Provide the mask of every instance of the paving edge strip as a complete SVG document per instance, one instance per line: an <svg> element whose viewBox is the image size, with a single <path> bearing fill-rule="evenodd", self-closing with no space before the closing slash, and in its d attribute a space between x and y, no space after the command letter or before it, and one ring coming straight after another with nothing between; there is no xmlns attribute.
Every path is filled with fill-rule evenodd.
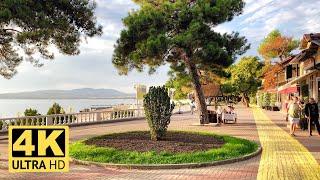
<svg viewBox="0 0 320 180"><path fill-rule="evenodd" d="M89 161L85 161L71 158L71 162L82 165L94 165L107 168L128 169L137 169L146 170L167 169L185 169L196 168L214 166L229 164L247 160L252 158L262 153L262 148L260 144L258 148L255 152L240 157L229 159L219 161L200 163L194 163L174 164L152 164L148 165L142 164L122 164L102 163Z"/></svg>

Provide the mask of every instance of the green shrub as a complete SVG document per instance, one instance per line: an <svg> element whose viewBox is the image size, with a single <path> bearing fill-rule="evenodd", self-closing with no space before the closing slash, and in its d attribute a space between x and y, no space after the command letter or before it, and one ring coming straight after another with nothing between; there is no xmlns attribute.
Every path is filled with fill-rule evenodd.
<svg viewBox="0 0 320 180"><path fill-rule="evenodd" d="M258 104L261 108L263 105L264 94L262 93L258 93Z"/></svg>
<svg viewBox="0 0 320 180"><path fill-rule="evenodd" d="M49 109L47 113L47 115L63 114L65 114L65 112L63 108L57 103L55 102ZM69 119L67 118L66 117L66 121L71 123L72 121L72 119L67 120ZM58 119L56 118L54 118L54 122L58 123ZM63 121L65 120L64 117L61 117L60 120Z"/></svg>
<svg viewBox="0 0 320 180"><path fill-rule="evenodd" d="M154 140L158 140L162 138L165 134L167 130L170 120L171 115L174 108L174 104L170 102L170 98L168 95L167 90L164 86L160 87L150 87L149 91L144 97L143 106L144 104L145 115L148 122L148 124L150 128L151 139Z"/></svg>
<svg viewBox="0 0 320 180"><path fill-rule="evenodd" d="M263 106L270 106L271 98L270 94L268 93L264 93L263 96L263 104L262 102Z"/></svg>
<svg viewBox="0 0 320 180"><path fill-rule="evenodd" d="M270 106L275 106L275 105L277 101L277 94L273 93L272 93L270 97Z"/></svg>
<svg viewBox="0 0 320 180"><path fill-rule="evenodd" d="M47 113L47 115L58 114L64 114L64 110L63 109L58 103L54 103L49 109Z"/></svg>
<svg viewBox="0 0 320 180"><path fill-rule="evenodd" d="M250 99L250 104L252 104L256 105L257 103L257 99L256 95L252 95L248 98Z"/></svg>
<svg viewBox="0 0 320 180"><path fill-rule="evenodd" d="M29 109L25 109L24 114L24 116L36 116L41 115L36 109L28 108ZM21 124L22 123L24 125L31 125L32 123L32 119L25 119L24 121L23 119L21 123L21 120L17 120L17 124ZM36 125L36 122L34 122L34 125Z"/></svg>
<svg viewBox="0 0 320 180"><path fill-rule="evenodd" d="M38 113L39 112L35 109L29 108L24 111L24 116L37 116L42 114Z"/></svg>

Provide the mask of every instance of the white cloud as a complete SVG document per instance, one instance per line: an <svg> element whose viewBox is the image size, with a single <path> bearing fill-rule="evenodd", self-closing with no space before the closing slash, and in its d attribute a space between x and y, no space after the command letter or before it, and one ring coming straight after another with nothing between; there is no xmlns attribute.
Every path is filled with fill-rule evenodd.
<svg viewBox="0 0 320 180"><path fill-rule="evenodd" d="M267 19L266 19L264 27L265 31L269 32L275 29L278 29L282 24L287 23L294 20L296 18L297 18L295 13L293 12L285 11L281 11L277 13L274 13L274 15Z"/></svg>
<svg viewBox="0 0 320 180"><path fill-rule="evenodd" d="M104 26L103 30L104 34L100 37L88 38L88 42L83 42L80 48L82 53L78 56L65 56L60 54L54 49L56 59L52 61L48 61L44 60L45 65L41 68L35 68L29 63L24 62L18 69L19 73L11 80L7 80L0 78L1 87L0 92L17 91L44 89L67 89L83 87L104 88L113 88L132 92L134 83L140 83L150 85L154 85L163 84L167 78L167 66L161 67L155 75L150 76L146 73L141 73L133 72L126 76L119 76L111 61L113 51L113 47L120 32L123 27L121 19L127 15L128 11L138 7L130 0L96 0L97 4L97 11L96 11L98 22ZM218 32L222 33L236 31L240 32L240 35L245 36L251 44L251 48L246 55L257 55L256 49L260 42L269 32L275 28L279 28L284 34L300 39L304 33L320 32L320 0L245 0L246 4L243 16L235 17L233 21L220 25L214 28Z"/></svg>
<svg viewBox="0 0 320 180"><path fill-rule="evenodd" d="M264 17L271 13L277 9L278 8L273 6L269 6L265 8L263 8L263 10L258 11L254 13L243 21L240 23L243 24L252 23L258 21L258 20L263 21Z"/></svg>
<svg viewBox="0 0 320 180"><path fill-rule="evenodd" d="M223 25L219 25L215 27L212 29L216 32L218 32L222 34L226 33L230 33L233 31L231 30L225 26Z"/></svg>
<svg viewBox="0 0 320 180"><path fill-rule="evenodd" d="M320 31L320 23L318 18L311 18L305 22L303 28L307 33L315 33L315 32L319 33Z"/></svg>
<svg viewBox="0 0 320 180"><path fill-rule="evenodd" d="M260 31L255 28L250 27L246 27L240 30L242 31L240 31L246 38L251 39L251 42L261 38L262 37L266 36L266 33Z"/></svg>
<svg viewBox="0 0 320 180"><path fill-rule="evenodd" d="M118 25L111 22L110 23L103 25L103 34L104 32L103 36L109 38L113 39L117 39L120 35L120 33L119 35L120 31L123 27Z"/></svg>
<svg viewBox="0 0 320 180"><path fill-rule="evenodd" d="M285 1L281 0L269 0L267 1L250 1L245 9L244 14L235 20L233 27L248 37L251 42L257 42L261 40L264 36L274 29L279 29L284 33L290 36L295 36L295 38L300 39L304 33L308 33L315 32L319 32L320 20L320 10L316 7L320 7L320 1L308 0L301 1L299 0L289 0Z"/></svg>
<svg viewBox="0 0 320 180"><path fill-rule="evenodd" d="M244 13L243 15L249 14L259 10L267 5L274 0L248 0L247 2L246 0L246 5L244 9Z"/></svg>
<svg viewBox="0 0 320 180"><path fill-rule="evenodd" d="M110 40L103 39L98 37L93 37L95 38L91 38L87 39L87 41L82 43L81 46L81 52L84 53L101 53L112 52L114 48L113 47L113 46L115 42Z"/></svg>

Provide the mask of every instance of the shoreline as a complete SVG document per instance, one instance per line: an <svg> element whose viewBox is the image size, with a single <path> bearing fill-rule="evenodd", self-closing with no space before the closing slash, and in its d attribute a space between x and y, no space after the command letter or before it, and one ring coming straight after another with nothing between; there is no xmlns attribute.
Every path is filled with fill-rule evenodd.
<svg viewBox="0 0 320 180"><path fill-rule="evenodd" d="M133 104L136 102L134 99L126 99L121 98L117 99L0 99L0 117L2 118L22 116L24 112L27 108L37 109L40 114L47 114L48 109L51 107L54 102L58 103L62 106L66 113L70 113L80 112L80 110L87 109L96 108L100 108L104 106L115 106Z"/></svg>
<svg viewBox="0 0 320 180"><path fill-rule="evenodd" d="M100 100L107 99L137 99L134 97L107 97L105 98L0 98L0 100L97 100L102 99Z"/></svg>

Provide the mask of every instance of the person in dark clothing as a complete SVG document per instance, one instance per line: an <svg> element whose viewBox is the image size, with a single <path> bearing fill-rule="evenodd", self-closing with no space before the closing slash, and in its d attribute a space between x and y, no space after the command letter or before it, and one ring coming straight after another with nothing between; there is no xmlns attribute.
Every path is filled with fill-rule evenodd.
<svg viewBox="0 0 320 180"><path fill-rule="evenodd" d="M306 104L305 109L305 114L306 116L309 120L309 128L308 126L309 131L309 135L312 136L312 132L311 125L313 124L315 125L319 135L320 137L320 127L318 117L319 119L319 112L318 105L315 101L314 98L310 98L309 103Z"/></svg>

